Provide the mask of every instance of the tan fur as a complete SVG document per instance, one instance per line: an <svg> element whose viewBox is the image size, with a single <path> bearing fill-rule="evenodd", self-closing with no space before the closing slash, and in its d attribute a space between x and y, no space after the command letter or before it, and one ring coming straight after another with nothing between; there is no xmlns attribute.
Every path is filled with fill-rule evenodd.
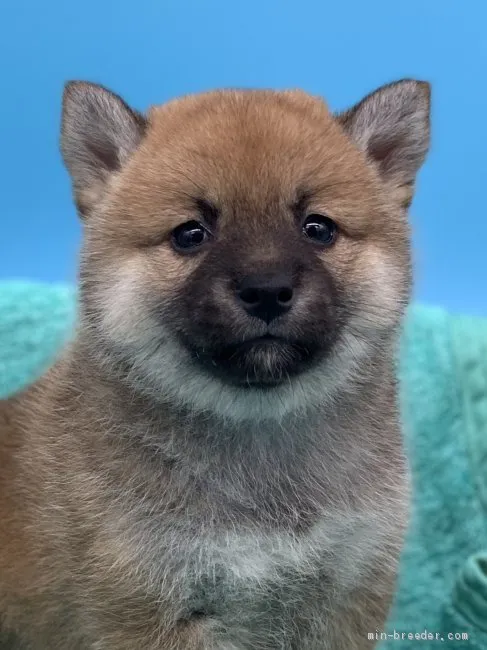
<svg viewBox="0 0 487 650"><path fill-rule="evenodd" d="M80 276L80 318L76 336L53 367L34 385L0 405L0 647L30 650L363 650L374 647L366 634L382 627L390 605L407 514L408 480L400 437L394 359L400 325L410 291L410 256L406 206L413 179L405 162L368 152L366 139L374 135L375 96L365 106L366 132L358 130L353 113L333 117L322 101L300 92L225 91L184 98L151 110L142 134L143 119L106 92L87 85L67 88L62 146L85 227ZM349 316L325 360L269 390L235 387L202 371L175 335L171 321L187 288L207 267L211 249L183 257L172 248L169 234L181 223L198 218L192 196L219 206L218 237L241 240L248 267L278 264L286 236L296 225L290 209L303 185L310 194L308 212L331 215L341 231L334 247L313 253L341 289ZM230 299L224 275L207 276L205 288L227 329L243 337L248 327ZM102 125L92 137L96 146L105 132L118 148L101 152L98 163L83 152L82 103L95 101ZM317 296L311 282L303 284L294 309L306 317L294 332L312 323ZM425 146L412 143L420 167ZM399 88L408 96L419 91L412 86ZM414 99L424 112L428 100ZM261 362L272 369L272 354Z"/></svg>

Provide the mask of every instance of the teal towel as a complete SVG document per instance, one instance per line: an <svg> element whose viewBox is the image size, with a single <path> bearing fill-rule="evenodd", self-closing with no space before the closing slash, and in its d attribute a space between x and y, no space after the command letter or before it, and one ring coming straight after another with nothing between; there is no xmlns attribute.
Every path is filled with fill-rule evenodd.
<svg viewBox="0 0 487 650"><path fill-rule="evenodd" d="M413 515L403 555L395 604L386 630L370 630L370 634L387 634L388 638L381 644L381 650L450 647L454 648L487 649L487 321L451 315L440 309L414 305L409 314L404 331L400 362L401 396L406 443L413 477ZM71 287L22 283L0 283L0 397L10 394L34 379L49 365L72 330L75 310L75 296ZM454 635L468 635L468 640L457 640Z"/></svg>

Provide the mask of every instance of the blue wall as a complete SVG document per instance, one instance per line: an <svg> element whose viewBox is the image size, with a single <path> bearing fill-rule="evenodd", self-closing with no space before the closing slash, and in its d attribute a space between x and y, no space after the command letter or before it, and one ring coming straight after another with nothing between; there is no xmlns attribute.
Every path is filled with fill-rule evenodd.
<svg viewBox="0 0 487 650"><path fill-rule="evenodd" d="M333 108L344 108L381 83L405 76L416 76L434 82L433 151L419 179L418 194L412 210L417 267L417 298L453 309L487 314L487 222L485 203L487 180L487 40L485 33L487 14L486 0L410 0L406 2L349 0L345 2L266 0L78 0L2 0L0 10L0 46L1 78L0 129L1 140L0 277L30 277L48 280L73 279L80 231L71 202L67 175L62 167L57 148L61 91L64 79L81 78L105 83L140 109L180 94L221 86L300 87L326 96Z"/></svg>

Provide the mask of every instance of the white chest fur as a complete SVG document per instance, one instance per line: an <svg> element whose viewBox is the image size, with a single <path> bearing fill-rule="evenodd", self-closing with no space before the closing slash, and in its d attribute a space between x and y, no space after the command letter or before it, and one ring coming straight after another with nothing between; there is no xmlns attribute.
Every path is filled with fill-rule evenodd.
<svg viewBox="0 0 487 650"><path fill-rule="evenodd" d="M381 550L384 539L388 537L391 531L387 521L376 512L325 515L308 532L297 534L278 532L265 533L237 530L216 534L208 533L191 542L182 544L180 550L190 563L198 567L197 572L202 575L211 575L215 567L221 567L229 581L235 584L258 584L278 580L282 573L295 573L300 576L315 575L317 570L324 571L345 588L350 588L359 582L363 567L368 565L372 557Z"/></svg>
<svg viewBox="0 0 487 650"><path fill-rule="evenodd" d="M152 566L152 589L159 589L159 599L171 594L173 601L173 616L177 619L200 617L203 625L211 626L213 637L220 640L215 647L234 650L261 647L283 648L294 647L289 641L296 616L308 611L311 603L326 615L329 608L337 606L349 591L357 587L376 558L384 554L385 542L390 542L397 527L389 505L388 509L375 509L369 512L325 515L307 532L298 534L251 531L241 528L223 532L192 530L167 532L159 541L158 567Z"/></svg>

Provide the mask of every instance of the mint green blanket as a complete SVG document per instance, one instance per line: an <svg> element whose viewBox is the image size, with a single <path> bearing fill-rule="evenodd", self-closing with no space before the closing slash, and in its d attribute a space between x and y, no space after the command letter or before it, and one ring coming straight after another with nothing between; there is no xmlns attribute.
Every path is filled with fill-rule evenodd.
<svg viewBox="0 0 487 650"><path fill-rule="evenodd" d="M411 309L405 329L401 354L402 405L406 441L413 476L414 504L412 521L403 556L396 601L386 632L389 636L381 646L382 650L450 647L454 648L487 649L487 320L453 316L440 309L416 306ZM0 284L0 397L10 394L34 379L46 368L71 330L75 306L74 293L69 287L11 282ZM383 631L369 630L374 635Z"/></svg>

